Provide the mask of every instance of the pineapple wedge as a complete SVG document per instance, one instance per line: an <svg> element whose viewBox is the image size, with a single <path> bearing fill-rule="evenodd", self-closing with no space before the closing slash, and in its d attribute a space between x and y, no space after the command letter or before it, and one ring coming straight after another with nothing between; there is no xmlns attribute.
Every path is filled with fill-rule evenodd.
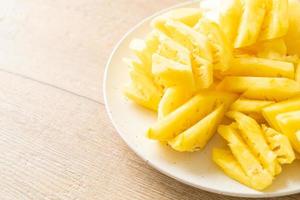
<svg viewBox="0 0 300 200"><path fill-rule="evenodd" d="M219 90L223 90L231 92L239 93L243 93L243 97L252 99L269 100L283 100L300 94L300 84L293 80L285 78L278 78L256 77L252 77L230 76L226 76L222 81L217 87Z"/></svg>
<svg viewBox="0 0 300 200"><path fill-rule="evenodd" d="M151 25L152 23L152 27L155 27L161 30L163 30L166 22L169 19L183 23L188 26L193 27L199 20L202 16L202 13L200 9L194 8L178 8L180 9L173 10L168 12L164 14L159 16L152 20Z"/></svg>
<svg viewBox="0 0 300 200"><path fill-rule="evenodd" d="M292 147L288 137L278 132L271 128L270 128L263 124L262 127L264 133L269 145L272 150L277 156L277 160L278 160L280 164L288 164L292 163L295 159L295 154Z"/></svg>
<svg viewBox="0 0 300 200"><path fill-rule="evenodd" d="M294 79L295 74L294 70L294 66L292 63L261 58L251 57L245 57L241 58L233 58L230 64L230 68L225 72L225 75L244 76L266 77L285 77L287 78Z"/></svg>
<svg viewBox="0 0 300 200"><path fill-rule="evenodd" d="M192 66L196 87L198 90L208 88L213 84L213 67L212 63L208 61L197 56L193 59L192 64Z"/></svg>
<svg viewBox="0 0 300 200"><path fill-rule="evenodd" d="M262 113L264 117L267 121L269 125L278 131L281 131L280 127L276 119L277 115L287 112L295 111L300 110L300 97L295 97L295 98L284 101L265 107L262 109Z"/></svg>
<svg viewBox="0 0 300 200"><path fill-rule="evenodd" d="M300 36L299 38L300 32L300 2L297 0L289 0L288 12L289 16L289 28L287 33L284 37L286 44L287 44L288 54L292 55L297 54L299 57L300 55Z"/></svg>
<svg viewBox="0 0 300 200"><path fill-rule="evenodd" d="M154 139L162 141L167 141L172 139L182 132L189 128L212 111L215 107L219 105L224 104L226 109L237 97L237 96L233 94L224 92L214 91L205 92L201 92L182 105L165 117L159 121L154 124L153 126L148 129L147 134L150 139Z"/></svg>
<svg viewBox="0 0 300 200"><path fill-rule="evenodd" d="M225 113L225 106L222 104L209 114L194 125L185 131L180 134L176 137L168 142L168 143L171 147L177 151L182 152L192 152L204 148L207 143L214 134L216 130L217 125L219 124L223 117Z"/></svg>
<svg viewBox="0 0 300 200"><path fill-rule="evenodd" d="M230 43L234 43L236 36L238 32L239 22L240 24L240 19L242 15L243 11L241 0L228 0L221 3L224 4L221 8L219 20L220 26L222 29L224 33L230 42Z"/></svg>
<svg viewBox="0 0 300 200"><path fill-rule="evenodd" d="M195 86L192 69L190 65L185 65L166 58L161 56L158 54L154 54L152 57L152 63L153 61L152 69L152 73L158 83L166 87L179 86L185 86L191 90L193 91Z"/></svg>
<svg viewBox="0 0 300 200"><path fill-rule="evenodd" d="M209 42L206 36L198 32L192 28L184 24L177 21L170 20L166 20L165 26L166 30L162 30L164 33L182 45L189 49L193 56L198 56L209 61L212 61L212 50Z"/></svg>
<svg viewBox="0 0 300 200"><path fill-rule="evenodd" d="M273 177L268 171L264 169L257 158L253 155L251 151L239 135L237 130L231 125L227 126L221 125L218 129L219 134L227 141L233 155L240 165L250 180L251 186L255 186L260 188L262 189L272 184Z"/></svg>
<svg viewBox="0 0 300 200"><path fill-rule="evenodd" d="M130 44L129 47L134 53L141 62L143 64L145 72L151 74L152 56L152 51L151 53L148 49L145 41L140 39L133 39Z"/></svg>
<svg viewBox="0 0 300 200"><path fill-rule="evenodd" d="M276 159L276 155L270 149L264 137L264 135L258 123L253 119L239 112L233 111L226 113L226 116L230 118L235 120L237 123L242 136L245 140L251 149L262 163L263 167L269 171L272 176L276 175L281 172L280 171L281 169L279 164L277 160Z"/></svg>
<svg viewBox="0 0 300 200"><path fill-rule="evenodd" d="M183 87L177 86L173 87L171 87L166 89L164 94L159 104L158 111L158 118L159 120L163 118L173 111L181 105L185 103L191 96L192 95L190 91L187 89Z"/></svg>
<svg viewBox="0 0 300 200"><path fill-rule="evenodd" d="M262 26L266 11L265 8L265 4L263 0L242 0L243 8L244 6L244 11L242 15L240 23L234 45L235 48L239 48L252 45L252 44L256 43L257 40Z"/></svg>
<svg viewBox="0 0 300 200"><path fill-rule="evenodd" d="M148 76L141 72L133 70L131 70L130 73L131 79L132 81L130 85L126 87L124 93L128 98L141 105L152 110L157 111L159 102L160 102L162 96L162 92L161 88L157 86L153 80Z"/></svg>
<svg viewBox="0 0 300 200"><path fill-rule="evenodd" d="M259 38L261 40L267 40L284 36L287 33L289 25L288 12L288 0L266 0L266 6L267 10L266 14L262 28Z"/></svg>
<svg viewBox="0 0 300 200"><path fill-rule="evenodd" d="M230 66L228 66L230 61L232 57L232 49L230 45L228 40L221 29L220 29L219 25L205 18L203 18L199 20L199 22L195 25L194 29L203 34L207 36L209 40L214 51L213 58L214 69L217 70L224 71Z"/></svg>
<svg viewBox="0 0 300 200"><path fill-rule="evenodd" d="M246 99L239 99L233 103L230 108L230 110L237 111L247 114L252 113L261 113L262 109L267 106L272 104L276 102L272 101L256 100Z"/></svg>
<svg viewBox="0 0 300 200"><path fill-rule="evenodd" d="M224 172L226 174L233 179L245 185L254 189L261 190L265 189L265 188L271 184L272 180L267 179L251 181L251 177L247 176L241 166L230 151L231 150L224 149L214 148L212 154L213 160Z"/></svg>
<svg viewBox="0 0 300 200"><path fill-rule="evenodd" d="M289 138L292 144L292 145L297 152L300 153L300 110L298 110L296 111L288 112L277 115L276 119L278 123L280 128L285 135Z"/></svg>
<svg viewBox="0 0 300 200"><path fill-rule="evenodd" d="M167 36L162 33L158 32L157 31L157 36L159 39L159 46L157 49L157 54L158 54L164 57L182 64L185 65L191 66L191 54L189 50L180 44L176 42Z"/></svg>

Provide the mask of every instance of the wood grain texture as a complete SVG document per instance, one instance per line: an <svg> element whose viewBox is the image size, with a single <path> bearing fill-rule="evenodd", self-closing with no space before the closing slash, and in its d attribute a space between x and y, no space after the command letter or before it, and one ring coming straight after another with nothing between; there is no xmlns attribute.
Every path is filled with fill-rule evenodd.
<svg viewBox="0 0 300 200"><path fill-rule="evenodd" d="M171 179L151 168L134 154L124 143L113 128L106 115L103 104L101 87L104 66L113 47L125 32L143 18L158 10L181 1L177 0L166 0L160 1L150 0L78 0L74 1L60 0L13 0L0 2L0 153L0 200L25 200L29 199L40 200L48 199L55 200L150 200L195 200L199 199L208 200L213 199L228 200L233 198L213 194L190 187ZM300 196L295 195L290 197L278 198L283 200L298 199Z"/></svg>

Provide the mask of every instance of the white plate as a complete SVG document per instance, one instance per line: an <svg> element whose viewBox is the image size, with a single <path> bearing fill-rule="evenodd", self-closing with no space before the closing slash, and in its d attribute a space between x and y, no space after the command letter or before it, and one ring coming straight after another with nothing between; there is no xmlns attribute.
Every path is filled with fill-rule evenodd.
<svg viewBox="0 0 300 200"><path fill-rule="evenodd" d="M150 28L149 24L152 18L165 11L178 7L195 7L199 6L199 2L189 2L171 8L158 13L146 19L139 24L126 34L113 51L106 67L104 82L104 96L107 111L112 122L120 135L132 150L148 163L161 172L177 180L200 189L216 193L233 196L246 197L274 197L292 194L300 192L300 162L298 161L291 165L283 167L283 172L274 180L274 184L264 192L259 192L246 187L224 175L222 171L212 162L211 155L212 147L223 145L223 141L216 135L209 144L203 151L195 153L179 153L172 150L168 146L163 146L154 141L149 140L145 136L145 132L148 127L155 122L155 115L149 111L138 106L127 100L122 93L123 87L129 82L128 67L122 62L122 58L131 56L128 46L130 41L134 38L144 38L145 34L149 32Z"/></svg>

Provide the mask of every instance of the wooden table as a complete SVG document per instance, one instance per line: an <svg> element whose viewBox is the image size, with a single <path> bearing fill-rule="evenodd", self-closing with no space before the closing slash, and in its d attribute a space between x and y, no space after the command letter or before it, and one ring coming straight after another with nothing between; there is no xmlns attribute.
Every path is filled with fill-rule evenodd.
<svg viewBox="0 0 300 200"><path fill-rule="evenodd" d="M23 200L30 199L110 200L162 200L177 199L181 200L212 199L231 199L233 198L211 194L182 184L158 172L150 167L134 154L120 138L109 121L104 108L102 94L102 78L105 64L114 45L128 29L145 17L161 9L180 2L180 0L76 0L72 1L64 0L1 0L0 5L0 151L0 200L17 199ZM299 199L300 195L288 197L281 199Z"/></svg>

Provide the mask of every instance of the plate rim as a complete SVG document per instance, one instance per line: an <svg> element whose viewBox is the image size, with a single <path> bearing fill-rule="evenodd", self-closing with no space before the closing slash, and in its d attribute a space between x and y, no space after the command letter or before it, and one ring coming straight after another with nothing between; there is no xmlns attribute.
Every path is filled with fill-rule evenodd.
<svg viewBox="0 0 300 200"><path fill-rule="evenodd" d="M300 193L300 185L298 189L289 191L277 192L263 193L265 192L254 194L242 194L237 192L235 193L223 191L202 185L194 184L188 181L176 176L161 168L155 164L145 158L139 153L137 149L126 140L125 135L118 127L116 123L113 118L112 114L108 105L107 90L106 91L107 86L108 72L114 56L117 51L125 39L138 28L151 19L161 14L179 7L203 1L204 0L190 0L160 10L142 19L142 20L127 31L116 44L113 49L109 56L108 61L106 62L103 79L102 84L102 91L104 102L104 106L107 114L113 126L118 134L129 148L141 159L147 164L156 170L165 175L169 177L194 188L209 192L216 194L234 197L257 198L264 198L281 197L295 194Z"/></svg>

